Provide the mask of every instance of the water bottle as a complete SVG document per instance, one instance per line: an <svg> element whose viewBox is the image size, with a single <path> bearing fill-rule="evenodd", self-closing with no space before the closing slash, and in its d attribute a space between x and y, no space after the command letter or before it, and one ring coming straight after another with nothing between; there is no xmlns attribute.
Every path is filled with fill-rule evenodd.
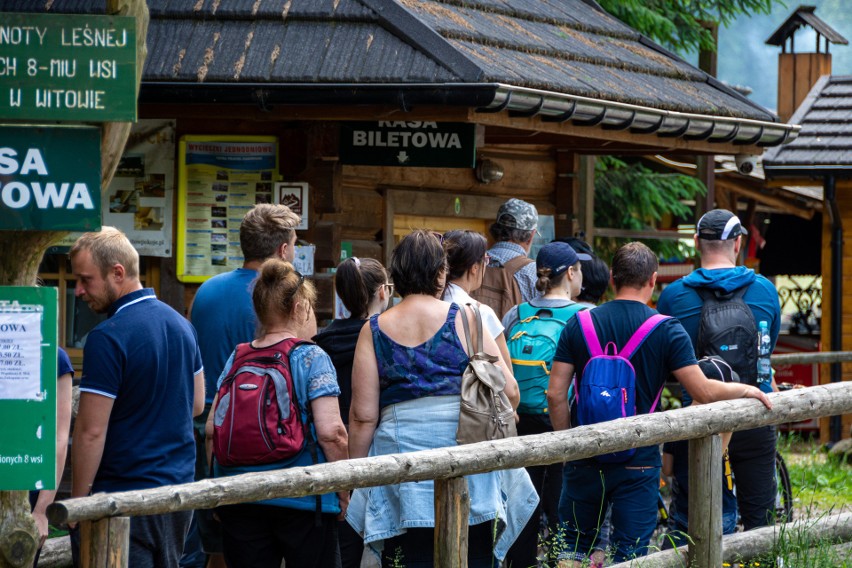
<svg viewBox="0 0 852 568"><path fill-rule="evenodd" d="M757 372L757 385L763 392L768 393L772 392L771 382L772 372L770 358L770 350L771 340L769 330L769 326L767 321L760 321L758 325L758 349Z"/></svg>

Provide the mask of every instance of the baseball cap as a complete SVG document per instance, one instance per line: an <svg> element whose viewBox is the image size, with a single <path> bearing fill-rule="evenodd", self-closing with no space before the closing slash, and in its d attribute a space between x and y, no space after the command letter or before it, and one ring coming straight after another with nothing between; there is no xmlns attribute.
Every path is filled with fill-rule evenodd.
<svg viewBox="0 0 852 568"><path fill-rule="evenodd" d="M703 215L699 220L697 226L697 231L698 238L706 240L726 240L733 239L741 235L748 235L747 230L743 227L739 218L730 211L723 209L714 209Z"/></svg>
<svg viewBox="0 0 852 568"><path fill-rule="evenodd" d="M539 252L536 259L536 269L542 269L547 268L551 270L550 277L555 278L567 271L569 267L574 265L581 260L591 260L591 256L584 253L578 253L568 244L560 241L556 241L547 244L542 247Z"/></svg>
<svg viewBox="0 0 852 568"><path fill-rule="evenodd" d="M709 379L719 380L723 382L740 382L740 377L725 360L717 356L706 356L698 361L698 365L706 377Z"/></svg>
<svg viewBox="0 0 852 568"><path fill-rule="evenodd" d="M528 231L532 231L537 228L538 220L538 214L535 206L529 203L515 198L511 198L499 207L496 223L506 227Z"/></svg>

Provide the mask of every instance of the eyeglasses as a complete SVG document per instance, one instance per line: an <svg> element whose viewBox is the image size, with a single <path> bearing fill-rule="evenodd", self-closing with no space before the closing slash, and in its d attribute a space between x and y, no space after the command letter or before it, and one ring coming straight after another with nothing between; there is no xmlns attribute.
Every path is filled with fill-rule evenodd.
<svg viewBox="0 0 852 568"><path fill-rule="evenodd" d="M388 291L388 295L391 296L394 294L394 284L390 283L385 283L384 285Z"/></svg>
<svg viewBox="0 0 852 568"><path fill-rule="evenodd" d="M303 284L305 280L305 276L298 271L294 270L295 273L298 277L298 282L294 289L287 295L286 299L292 298Z"/></svg>
<svg viewBox="0 0 852 568"><path fill-rule="evenodd" d="M486 253L483 258L483 261L485 265L489 265L491 260L491 256L487 253Z"/></svg>
<svg viewBox="0 0 852 568"><path fill-rule="evenodd" d="M431 234L438 240L440 244L443 244L444 240L444 235L441 233L433 231Z"/></svg>

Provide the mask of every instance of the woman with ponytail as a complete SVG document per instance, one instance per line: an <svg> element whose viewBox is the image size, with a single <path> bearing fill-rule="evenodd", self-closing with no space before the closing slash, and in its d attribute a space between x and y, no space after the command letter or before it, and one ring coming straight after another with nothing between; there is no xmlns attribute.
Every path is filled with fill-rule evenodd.
<svg viewBox="0 0 852 568"><path fill-rule="evenodd" d="M313 339L330 357L336 370L341 393L338 401L342 420L348 426L351 399L352 395L351 380L355 349L361 329L372 315L381 313L386 310L393 291L393 285L389 283L387 272L380 262L370 258L351 257L338 264L335 276L335 289L344 306L351 313L349 318L335 320ZM339 523L339 534L342 568L356 568L360 566L363 549L363 540L344 520Z"/></svg>
<svg viewBox="0 0 852 568"><path fill-rule="evenodd" d="M510 359L503 326L495 311L489 306L478 302L469 295L482 285L485 268L489 263L490 259L487 253L487 242L483 234L470 230L453 230L444 234L443 245L447 259L447 283L442 296L445 301L463 306L474 303L479 307L485 329L495 338L502 358L507 368L511 370Z"/></svg>
<svg viewBox="0 0 852 568"><path fill-rule="evenodd" d="M259 327L256 340L238 346L227 362L217 384L218 392L207 422L207 439L211 446L219 447L216 435L222 435L223 423L228 417L257 406L239 404L233 392L222 388L223 380L242 376L246 371L236 374L237 368L246 369L253 365L268 364L269 359L284 357L288 359L295 399L305 431L306 447L296 455L268 463L264 460L231 459L241 451L237 445L227 445L223 456L214 451L213 470L215 477L304 466L348 459L347 432L340 417L337 399L340 392L331 360L324 351L312 343L298 340L316 334L314 307L316 295L315 287L288 262L275 258L267 260L261 265L252 296ZM217 508L223 531L223 551L227 565L231 568L267 566L280 566L283 558L288 566L335 568L339 567L338 544L338 515L344 514L349 501L349 491L315 496L273 499L247 504L230 505ZM245 443L246 437L235 438L230 441ZM287 435L279 428L278 437ZM252 387L244 382L239 387ZM221 394L222 408L218 407Z"/></svg>

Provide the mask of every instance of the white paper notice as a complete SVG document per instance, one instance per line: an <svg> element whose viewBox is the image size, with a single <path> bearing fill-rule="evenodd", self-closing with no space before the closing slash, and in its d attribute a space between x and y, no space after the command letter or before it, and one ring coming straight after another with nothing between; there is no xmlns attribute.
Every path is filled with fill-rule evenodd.
<svg viewBox="0 0 852 568"><path fill-rule="evenodd" d="M0 400L23 399L41 399L40 365L41 361L41 324L42 314L38 312L0 312Z"/></svg>

